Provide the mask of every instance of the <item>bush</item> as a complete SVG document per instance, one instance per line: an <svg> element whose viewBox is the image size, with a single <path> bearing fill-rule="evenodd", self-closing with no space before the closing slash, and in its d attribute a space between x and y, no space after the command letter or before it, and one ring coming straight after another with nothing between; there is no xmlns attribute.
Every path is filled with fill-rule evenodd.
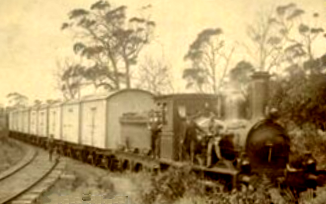
<svg viewBox="0 0 326 204"><path fill-rule="evenodd" d="M172 168L162 173L157 176L151 178L151 183L150 187L143 191L141 197L144 204L161 203L172 203L181 198L188 195L195 194L199 196L204 196L204 187L198 182L198 178L191 171L190 167L187 167L178 169Z"/></svg>
<svg viewBox="0 0 326 204"><path fill-rule="evenodd" d="M326 154L325 156L326 148L326 133L320 130L318 130L316 126L309 124L305 124L300 127L293 125L289 126L288 128L288 132L290 136L291 140L291 152L292 152L291 156L294 161L297 158L302 156L306 151L310 151L314 157L317 161L317 167L320 168L326 168Z"/></svg>
<svg viewBox="0 0 326 204"><path fill-rule="evenodd" d="M146 204L151 204L155 203L159 204L163 203L188 204L236 204L241 203L252 204L256 203L263 204L270 204L273 196L269 191L270 182L267 177L263 177L259 183L256 191L252 189L250 190L245 187L240 191L225 192L207 191L205 190L205 186L199 182L198 176L191 172L190 166L179 169L172 168L165 172L160 174L156 177L151 177L151 185L142 191L141 196L141 203ZM274 201L275 204L280 203Z"/></svg>

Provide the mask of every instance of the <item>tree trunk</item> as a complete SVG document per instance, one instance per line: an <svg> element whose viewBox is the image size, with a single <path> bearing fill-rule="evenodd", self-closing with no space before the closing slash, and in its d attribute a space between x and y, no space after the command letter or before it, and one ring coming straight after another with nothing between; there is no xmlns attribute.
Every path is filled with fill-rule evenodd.
<svg viewBox="0 0 326 204"><path fill-rule="evenodd" d="M130 65L128 59L126 57L124 58L125 62L126 74L125 78L126 76L126 88L129 89L131 88L130 75Z"/></svg>

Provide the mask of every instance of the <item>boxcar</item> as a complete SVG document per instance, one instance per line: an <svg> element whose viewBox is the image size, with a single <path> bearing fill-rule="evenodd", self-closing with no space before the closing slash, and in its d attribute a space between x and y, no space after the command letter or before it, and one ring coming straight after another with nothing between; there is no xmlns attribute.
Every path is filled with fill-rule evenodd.
<svg viewBox="0 0 326 204"><path fill-rule="evenodd" d="M125 90L112 92L105 95L94 97L86 97L81 100L81 141L83 145L100 148L117 149L121 146L125 146L125 139L120 136L121 133L119 120L123 113L130 112L147 112L154 106L153 95L149 92L136 89L127 89Z"/></svg>
<svg viewBox="0 0 326 204"><path fill-rule="evenodd" d="M105 148L106 123L106 101L107 95L102 96L88 96L83 98L80 105L81 105L81 143L86 146L89 146L97 148Z"/></svg>
<svg viewBox="0 0 326 204"><path fill-rule="evenodd" d="M78 144L79 143L80 123L80 101L76 99L67 102L62 105L62 141Z"/></svg>
<svg viewBox="0 0 326 204"><path fill-rule="evenodd" d="M137 149L141 152L147 152L147 150L151 150L151 134L149 129L148 128L148 124L149 118L147 114L143 115L135 114L130 113L130 114L127 113L122 116L120 120L121 128L121 135L122 141L125 141L125 145L126 149L135 150Z"/></svg>
<svg viewBox="0 0 326 204"><path fill-rule="evenodd" d="M40 106L37 113L38 115L37 125L38 127L37 135L41 137L47 137L48 135L48 105L43 105L41 106Z"/></svg>
<svg viewBox="0 0 326 204"><path fill-rule="evenodd" d="M14 111L10 111L9 114L9 129L10 131L14 131Z"/></svg>
<svg viewBox="0 0 326 204"><path fill-rule="evenodd" d="M128 89L113 93L107 98L107 122L106 120L107 128L107 138L106 142L107 148L115 149L121 146L125 146L126 140L120 136L121 132L120 119L123 113L134 112L143 113L147 113L154 108L154 100L153 95L149 92L141 90L133 89Z"/></svg>
<svg viewBox="0 0 326 204"><path fill-rule="evenodd" d="M48 118L49 116L48 125L48 129L49 135L53 135L54 137L54 139L60 140L62 132L61 133L62 121L62 103L60 102L53 104L50 106L49 107Z"/></svg>
<svg viewBox="0 0 326 204"><path fill-rule="evenodd" d="M23 120L23 127L22 132L25 134L29 134L29 132L30 124L29 126L30 120L30 110L31 109L28 108L24 109L22 114Z"/></svg>
<svg viewBox="0 0 326 204"><path fill-rule="evenodd" d="M23 120L22 115L23 111L21 108L16 111L17 117L17 132L22 132L23 126Z"/></svg>
<svg viewBox="0 0 326 204"><path fill-rule="evenodd" d="M38 133L38 126L37 128L38 120L38 106L35 106L31 108L30 113L30 135L37 135Z"/></svg>

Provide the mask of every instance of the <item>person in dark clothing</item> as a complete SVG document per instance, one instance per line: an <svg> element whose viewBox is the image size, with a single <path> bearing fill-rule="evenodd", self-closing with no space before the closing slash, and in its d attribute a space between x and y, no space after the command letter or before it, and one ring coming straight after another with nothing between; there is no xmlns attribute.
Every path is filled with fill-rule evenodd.
<svg viewBox="0 0 326 204"><path fill-rule="evenodd" d="M152 120L149 125L149 128L151 132L151 146L153 157L156 158L159 156L159 136L162 130L162 123L157 114L155 114L154 118Z"/></svg>
<svg viewBox="0 0 326 204"><path fill-rule="evenodd" d="M192 117L187 117L185 124L184 136L183 137L181 141L183 149L183 150L187 152L190 157L190 159L192 163L194 162L196 146L197 146L197 131L204 132L206 132L200 128L194 120L194 118Z"/></svg>
<svg viewBox="0 0 326 204"><path fill-rule="evenodd" d="M215 154L217 158L218 159L222 159L219 146L219 143L221 139L221 135L220 135L223 128L223 126L219 124L215 121L215 119L214 115L211 115L208 126L208 130L209 134L211 137L209 140L207 147L207 161L206 165L207 167L211 167L213 163L212 158L212 154Z"/></svg>
<svg viewBox="0 0 326 204"><path fill-rule="evenodd" d="M52 133L48 138L48 145L49 157L49 161L52 161L52 155L54 151L54 141Z"/></svg>

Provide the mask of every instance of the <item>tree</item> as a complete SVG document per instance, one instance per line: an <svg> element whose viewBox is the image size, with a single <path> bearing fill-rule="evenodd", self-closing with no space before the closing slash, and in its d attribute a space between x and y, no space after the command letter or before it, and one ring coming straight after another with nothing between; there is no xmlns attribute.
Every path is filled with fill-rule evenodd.
<svg viewBox="0 0 326 204"><path fill-rule="evenodd" d="M184 58L185 60L190 62L190 67L185 69L183 73L183 78L187 80L187 88L195 86L199 89L200 92L210 92L217 93L228 70L229 65L234 49L233 47L230 52L226 54L225 42L222 37L223 32L221 28L212 29L210 28L204 30L200 32L194 42L190 46L188 51ZM224 64L220 61L223 60Z"/></svg>
<svg viewBox="0 0 326 204"><path fill-rule="evenodd" d="M8 94L7 95L8 103L8 107L11 108L16 109L14 108L19 108L26 107L28 103L28 98L24 95L17 92L13 92Z"/></svg>
<svg viewBox="0 0 326 204"><path fill-rule="evenodd" d="M298 8L295 4L291 3L286 5L281 5L267 14L259 16L257 22L248 27L248 35L251 41L251 46L245 45L249 55L251 56L257 69L261 71L269 71L274 68L278 68L282 66L287 66L295 64L299 61L303 61L308 59L313 59L313 51L312 46L315 41L324 31L316 22L312 23L305 23L303 19L305 12L302 8ZM319 16L318 12L313 14L314 21L317 21Z"/></svg>
<svg viewBox="0 0 326 204"><path fill-rule="evenodd" d="M246 99L248 99L248 91L249 83L251 80L251 74L253 73L254 69L253 65L250 63L246 61L239 61L234 68L230 70L229 75L230 81L230 85L236 89L241 90L241 92Z"/></svg>
<svg viewBox="0 0 326 204"><path fill-rule="evenodd" d="M131 87L131 67L137 63L138 56L144 47L150 42L152 33L155 26L154 22L143 18L135 17L127 19L126 14L126 6L113 7L109 2L101 0L91 5L90 9L75 9L70 12L69 17L69 22L63 24L61 29L72 29L77 40L74 45L74 49L75 53L88 60L85 72L89 79L93 80L97 87L102 86L110 90L115 90L120 89L121 84L126 84L127 89Z"/></svg>
<svg viewBox="0 0 326 204"><path fill-rule="evenodd" d="M280 111L284 119L295 122L297 125L301 126L308 123L313 124L320 128L325 129L326 125L324 119L326 116L326 99L325 101L326 95L326 54L321 57L313 60L307 60L302 66L304 67L293 69L295 68L286 70L290 72L286 78L280 78L274 81L273 86L273 96L270 102L272 106L277 107Z"/></svg>
<svg viewBox="0 0 326 204"><path fill-rule="evenodd" d="M39 107L38 106L42 105L42 101L37 99L38 100L34 100L34 102L33 106Z"/></svg>
<svg viewBox="0 0 326 204"><path fill-rule="evenodd" d="M172 84L170 71L171 69L168 64L163 61L163 59L155 59L152 57L147 56L144 61L140 64L138 72L139 78L138 82L137 87L140 88L144 89L156 94L169 93L173 92L174 91L173 84Z"/></svg>
<svg viewBox="0 0 326 204"><path fill-rule="evenodd" d="M77 63L72 62L67 59L63 63L57 62L58 72L57 70L56 76L59 90L61 91L65 99L72 99L76 98L80 96L80 92L84 82L84 75L85 69L84 67Z"/></svg>

